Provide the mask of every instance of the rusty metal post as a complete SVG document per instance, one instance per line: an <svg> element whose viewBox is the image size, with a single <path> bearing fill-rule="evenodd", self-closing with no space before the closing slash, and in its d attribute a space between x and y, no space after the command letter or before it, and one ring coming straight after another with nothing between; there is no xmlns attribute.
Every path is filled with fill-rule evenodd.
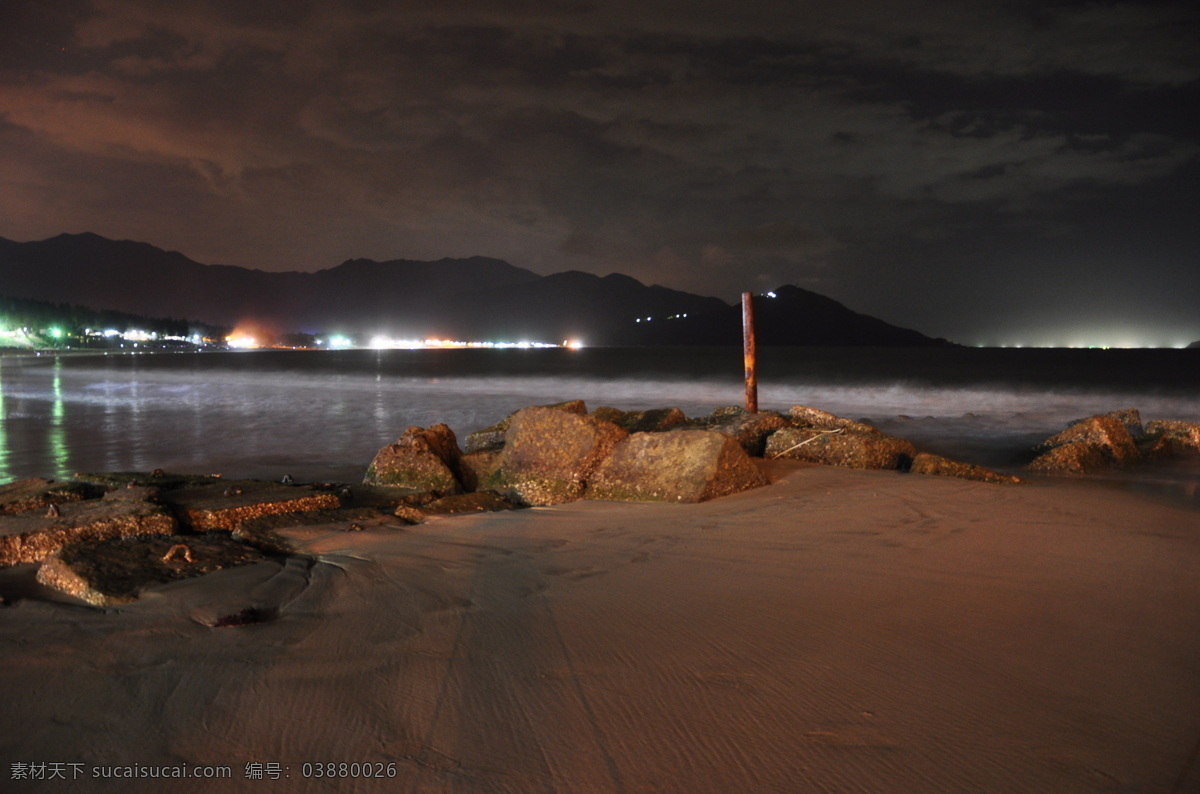
<svg viewBox="0 0 1200 794"><path fill-rule="evenodd" d="M745 291L742 296L743 330L743 340L745 375L745 389L746 409L747 413L758 413L757 381L756 331L755 331L752 293Z"/></svg>

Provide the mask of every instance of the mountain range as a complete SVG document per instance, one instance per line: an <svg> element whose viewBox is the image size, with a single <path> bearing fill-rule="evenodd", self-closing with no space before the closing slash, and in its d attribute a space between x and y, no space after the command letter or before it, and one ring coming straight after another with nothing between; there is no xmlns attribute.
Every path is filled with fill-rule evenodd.
<svg viewBox="0 0 1200 794"><path fill-rule="evenodd" d="M626 275L601 276L575 271L542 276L500 260L483 257L431 261L354 259L317 272L270 272L226 265L207 265L142 242L111 240L92 233L59 235L48 240L20 243L0 238L0 295L159 317L188 318L196 322L233 327L246 323L283 332L385 334L393 337L550 341L580 339L591 345L738 345L741 341L741 308L715 298L644 284ZM825 296L786 284L755 303L759 345L856 345L911 346L950 344L855 312Z"/></svg>

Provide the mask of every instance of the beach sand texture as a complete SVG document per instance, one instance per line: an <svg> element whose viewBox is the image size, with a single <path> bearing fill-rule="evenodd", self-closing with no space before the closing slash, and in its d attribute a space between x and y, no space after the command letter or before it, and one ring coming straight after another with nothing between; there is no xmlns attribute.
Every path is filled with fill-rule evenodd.
<svg viewBox="0 0 1200 794"><path fill-rule="evenodd" d="M94 779L92 767L143 764L230 765L233 780L172 782L179 791L636 792L1197 792L1200 781L1200 514L1144 495L1091 483L1043 481L1013 488L945 478L769 463L773 486L697 505L587 502L346 532L320 527L291 531L318 562L265 563L157 588L130 605L102 611L48 598L26 598L0 610L0 688L6 727L0 737L6 791L160 791L164 781ZM304 779L305 762L395 762L394 779ZM8 779L17 762L82 762L86 787ZM290 780L245 780L247 763L277 763ZM251 607L266 621L214 629L218 618Z"/></svg>

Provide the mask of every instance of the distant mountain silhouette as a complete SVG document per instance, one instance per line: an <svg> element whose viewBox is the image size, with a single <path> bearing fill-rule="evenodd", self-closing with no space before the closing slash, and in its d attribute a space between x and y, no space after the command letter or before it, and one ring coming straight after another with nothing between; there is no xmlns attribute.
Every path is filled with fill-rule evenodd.
<svg viewBox="0 0 1200 794"><path fill-rule="evenodd" d="M223 265L206 265L142 242L115 241L87 233L62 235L43 241L19 243L0 238L0 294L159 317L188 317L208 324L234 326L247 320L281 332L385 333L395 337L558 341L577 337L593 345L740 345L740 308L717 299L643 283L624 275L597 276L572 270L544 277L494 258L478 257L432 261L354 259L320 272L269 272ZM775 291L778 297L758 299L759 340L763 345L925 345L945 343L855 312L828 298L789 285Z"/></svg>
<svg viewBox="0 0 1200 794"><path fill-rule="evenodd" d="M947 340L930 338L916 331L895 326L873 317L854 312L831 298L791 285L783 285L769 293L755 296L754 317L758 343L762 345L870 346L909 346L950 345ZM709 345L728 344L731 339L738 343L742 337L742 310L740 304L682 317L659 317L639 323L631 343L647 345Z"/></svg>

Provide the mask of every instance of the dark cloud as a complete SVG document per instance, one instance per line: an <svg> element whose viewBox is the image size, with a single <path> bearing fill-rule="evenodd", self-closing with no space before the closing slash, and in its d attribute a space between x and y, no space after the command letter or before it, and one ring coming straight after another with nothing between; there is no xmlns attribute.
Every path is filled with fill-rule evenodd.
<svg viewBox="0 0 1200 794"><path fill-rule="evenodd" d="M175 248L203 261L279 269L327 267L351 256L420 258L487 253L536 270L623 271L648 281L733 298L740 290L801 282L867 312L963 341L1004 341L1038 327L1050 343L1094 310L1117 325L1143 325L1144 343L1200 339L1200 319L1176 297L1197 292L1195 212L1200 141L1190 116L1200 90L1197 14L1189 4L1168 2L869 1L852 5L765 0L741 8L714 0L579 2L222 2L183 4L159 0L10 0L0 30L0 236L26 240L86 229ZM1147 298L1117 300L1130 291L1067 289L1085 279L1140 285Z"/></svg>

